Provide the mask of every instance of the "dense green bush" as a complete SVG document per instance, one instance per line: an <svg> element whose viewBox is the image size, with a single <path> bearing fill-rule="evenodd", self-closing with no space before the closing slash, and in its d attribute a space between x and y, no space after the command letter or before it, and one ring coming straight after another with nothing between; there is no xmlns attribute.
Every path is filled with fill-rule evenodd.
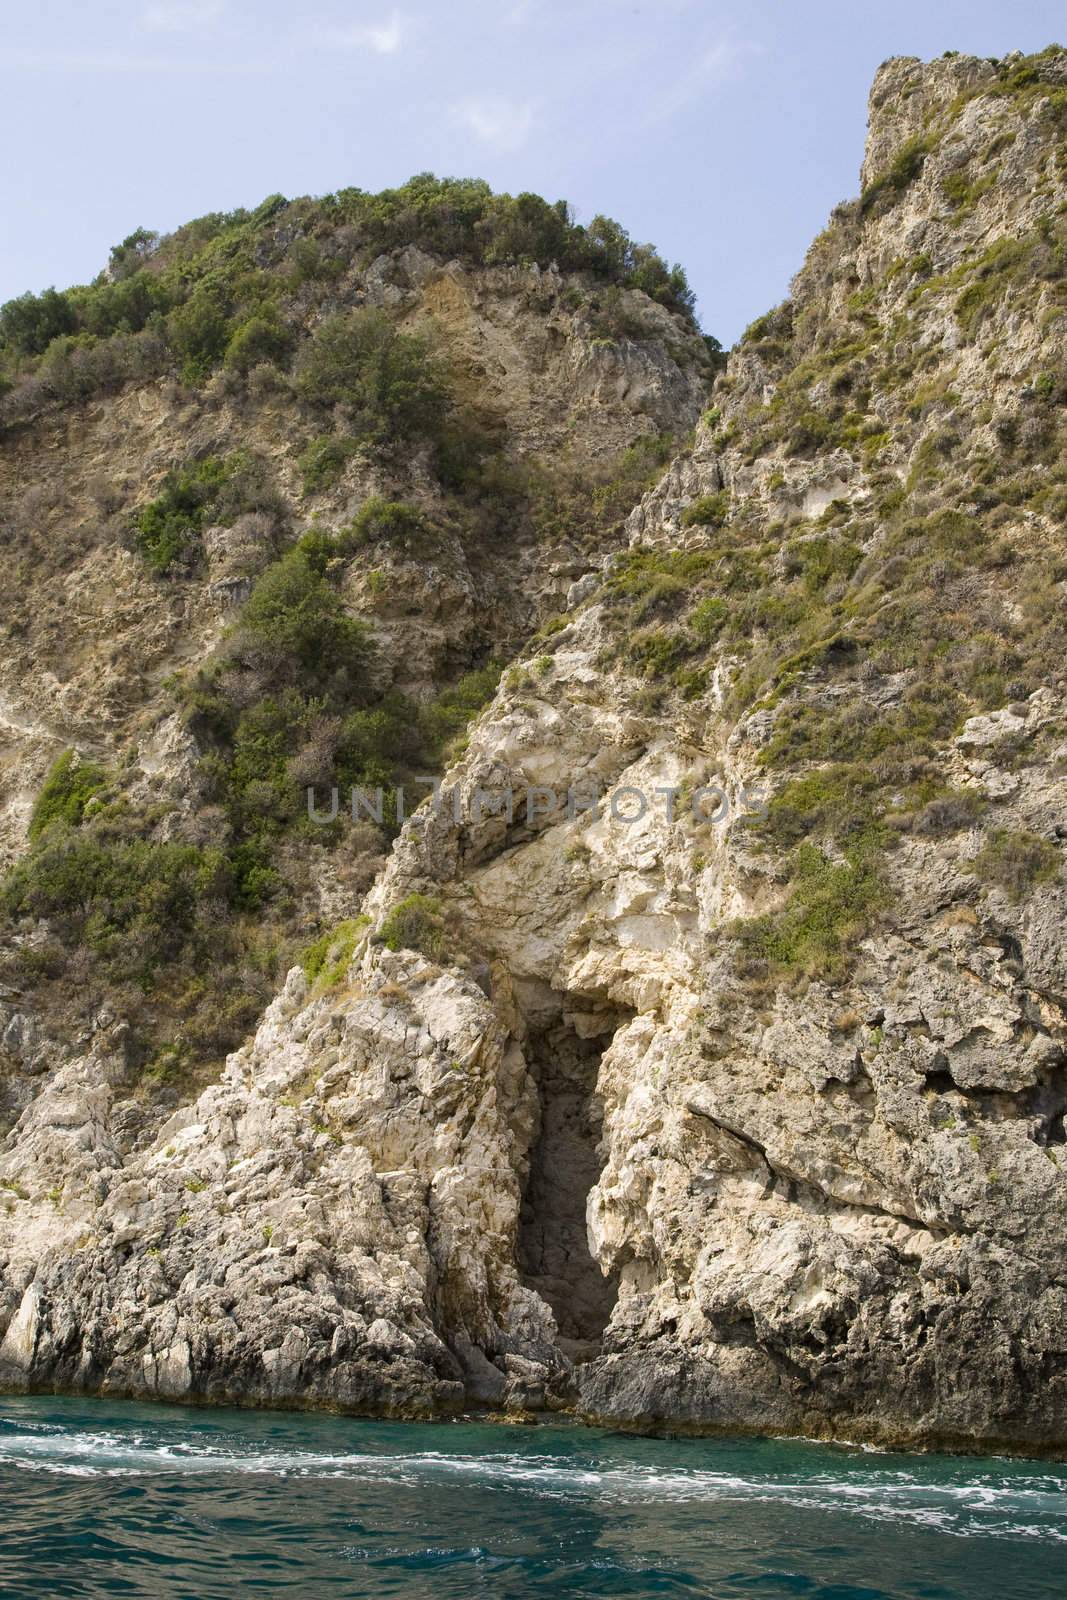
<svg viewBox="0 0 1067 1600"><path fill-rule="evenodd" d="M293 341L291 332L284 324L274 306L268 306L239 323L228 336L223 357L224 365L231 370L246 373L253 367L262 363L283 364L290 353Z"/></svg>
<svg viewBox="0 0 1067 1600"><path fill-rule="evenodd" d="M449 402L443 375L424 338L398 332L386 315L372 308L330 318L320 326L297 358L296 390L307 403L318 408L342 406L355 436L383 442L433 436L439 431Z"/></svg>
<svg viewBox="0 0 1067 1600"><path fill-rule="evenodd" d="M371 544L382 543L408 550L417 550L424 547L431 533L429 521L418 508L405 502L393 501L374 496L366 501L355 518L340 534L339 541L342 548L349 551Z"/></svg>
<svg viewBox="0 0 1067 1600"><path fill-rule="evenodd" d="M790 896L783 911L737 924L732 930L740 941L744 957L798 976L835 981L846 975L855 957L856 945L868 933L878 912L887 904L887 889L875 864L863 855L832 862L814 844L802 844L795 853Z"/></svg>
<svg viewBox="0 0 1067 1600"><path fill-rule="evenodd" d="M835 420L823 412L807 409L796 416L789 431L787 442L788 453L792 455L807 454L833 442L835 431Z"/></svg>
<svg viewBox="0 0 1067 1600"><path fill-rule="evenodd" d="M696 637L704 644L712 643L718 636L727 620L729 609L727 602L719 596L707 596L695 606L689 618L690 624Z"/></svg>
<svg viewBox="0 0 1067 1600"><path fill-rule="evenodd" d="M725 490L699 497L688 506L682 517L682 525L686 527L695 526L719 527L724 523L729 513L730 501L729 492Z"/></svg>
<svg viewBox="0 0 1067 1600"><path fill-rule="evenodd" d="M74 310L67 295L49 287L39 295L27 293L4 304L0 309L0 337L5 345L21 355L39 355L45 351L52 340L75 331L77 326Z"/></svg>
<svg viewBox="0 0 1067 1600"><path fill-rule="evenodd" d="M454 684L442 690L437 697L420 708L419 725L422 737L421 754L424 766L435 768L453 755L455 743L473 720L492 700L501 677L501 665L491 660L483 666L467 672Z"/></svg>
<svg viewBox="0 0 1067 1600"><path fill-rule="evenodd" d="M334 210L354 231L368 252L376 253L413 243L434 254L490 264L505 262L555 263L563 270L587 269L606 280L631 284L691 319L694 299L680 267L668 267L651 246L635 244L617 223L598 215L586 228L573 223L566 202L548 203L535 194L494 194L482 180L440 179L424 172L398 188L371 195L356 189L346 189L318 204L326 211Z"/></svg>
<svg viewBox="0 0 1067 1600"><path fill-rule="evenodd" d="M394 691L387 694L372 705L350 712L342 722L336 747L335 772L342 785L373 789L380 785L387 788L425 766L418 707L406 697Z"/></svg>
<svg viewBox="0 0 1067 1600"><path fill-rule="evenodd" d="M171 306L171 297L159 279L148 273L138 272L136 276L124 278L114 283L104 283L91 290L71 291L69 298L76 310L78 329L104 339L119 333L137 333L154 318L160 318Z"/></svg>
<svg viewBox="0 0 1067 1600"><path fill-rule="evenodd" d="M112 843L79 829L51 834L10 874L2 893L8 913L77 922L83 940L110 965L119 964L125 975L132 971L142 983L150 981L155 967L177 953L207 899L226 899L230 888L229 866L221 852L182 844L153 844L141 839Z"/></svg>
<svg viewBox="0 0 1067 1600"><path fill-rule="evenodd" d="M906 141L899 149L886 169L881 173L863 190L860 203L862 213L868 213L883 199L901 194L920 173L930 148L930 141L926 136L916 135Z"/></svg>
<svg viewBox="0 0 1067 1600"><path fill-rule="evenodd" d="M827 536L815 536L795 543L787 549L786 559L799 574L806 594L813 596L822 591L834 580L850 578L862 559L863 550L852 542Z"/></svg>
<svg viewBox="0 0 1067 1600"><path fill-rule="evenodd" d="M366 664L370 649L365 625L346 615L339 594L315 567L305 551L295 547L260 575L242 615L242 628L280 658L292 662L317 681L342 676L348 682L359 676Z"/></svg>
<svg viewBox="0 0 1067 1600"><path fill-rule="evenodd" d="M345 920L326 930L305 949L301 957L301 964L308 980L320 990L335 988L344 978L356 944L368 921L366 917Z"/></svg>
<svg viewBox="0 0 1067 1600"><path fill-rule="evenodd" d="M278 511L283 505L271 483L265 463L249 452L240 451L226 458L211 456L186 464L167 475L160 494L140 510L133 519L134 540L149 566L161 574L178 558L195 559L199 549L199 533L212 522L228 527L243 513L256 510Z"/></svg>
<svg viewBox="0 0 1067 1600"><path fill-rule="evenodd" d="M206 752L203 769L228 819L243 904L273 891L279 881L264 872L272 863L272 839L285 830L304 825L306 787L320 785L385 791L382 823L390 832L397 823L392 787L439 767L446 749L494 692L500 670L493 664L474 670L421 707L395 691L373 693L371 640L362 622L345 614L337 583L344 570L346 542L314 527L259 577L238 624L222 643L214 661L182 687L185 709ZM394 539L417 513L401 503L369 502L369 516Z"/></svg>
<svg viewBox="0 0 1067 1600"><path fill-rule="evenodd" d="M132 1024L126 1047L131 1059L152 1081L160 1076L152 1063L170 1051L173 1069L215 1062L241 1041L271 991L269 967L258 957L256 929L237 922L239 884L234 862L221 850L176 841L158 842L144 836L152 819L116 803L93 812L84 806L75 826L67 815L55 814L0 886L0 916L6 924L4 942L24 982L52 989L65 1013L80 1007L87 1018L107 999ZM41 918L47 920L52 940L43 952L18 937ZM50 1003L45 993L35 1003L46 1008Z"/></svg>
<svg viewBox="0 0 1067 1600"><path fill-rule="evenodd" d="M111 249L109 259L109 273L112 280L119 282L137 274L159 247L159 234L139 226L118 245Z"/></svg>
<svg viewBox="0 0 1067 1600"><path fill-rule="evenodd" d="M29 840L34 841L55 821L74 827L80 824L91 801L96 800L107 791L109 774L97 764L80 759L75 751L69 750L60 756L51 768L31 813L28 831Z"/></svg>
<svg viewBox="0 0 1067 1600"><path fill-rule="evenodd" d="M647 677L656 678L664 677L675 667L686 652L686 641L684 636L677 631L660 628L646 628L633 635L628 644L628 656L633 665Z"/></svg>
<svg viewBox="0 0 1067 1600"><path fill-rule="evenodd" d="M139 511L134 518L137 545L149 565L158 572L164 572L178 556L189 552L191 539L199 532L204 522L206 509L212 504L225 478L226 468L221 458L209 457L170 473L159 495Z"/></svg>
<svg viewBox="0 0 1067 1600"><path fill-rule="evenodd" d="M878 780L869 767L861 763L842 762L829 765L792 780L776 793L770 805L766 824L767 836L777 845L788 848L810 838L847 845L854 851L858 846L877 847L885 842L886 832L880 813Z"/></svg>
<svg viewBox="0 0 1067 1600"><path fill-rule="evenodd" d="M182 376L189 382L198 382L223 358L230 335L229 313L225 298L217 285L209 283L197 287L184 302L171 311L167 319L167 334L170 345L181 360Z"/></svg>
<svg viewBox="0 0 1067 1600"><path fill-rule="evenodd" d="M279 882L271 839L303 818L307 784L362 782L364 775L359 756L368 731L356 723L370 696L369 673L373 647L364 624L347 614L333 578L336 545L331 536L311 531L260 574L239 621L223 641L213 661L182 688L185 709L205 750L202 769L227 817L241 902L250 905L273 893ZM369 775L369 782L388 781L383 775Z"/></svg>

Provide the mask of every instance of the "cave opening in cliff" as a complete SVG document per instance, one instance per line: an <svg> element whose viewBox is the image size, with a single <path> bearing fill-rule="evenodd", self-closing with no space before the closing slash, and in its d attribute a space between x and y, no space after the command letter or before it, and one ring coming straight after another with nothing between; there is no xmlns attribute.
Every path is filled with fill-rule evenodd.
<svg viewBox="0 0 1067 1600"><path fill-rule="evenodd" d="M562 1018L527 1036L526 1057L540 1097L540 1128L531 1150L519 1224L518 1263L525 1282L542 1296L554 1312L564 1353L576 1361L596 1355L617 1298L618 1286L615 1277L605 1277L589 1249L586 1215L588 1197L601 1172L602 1107L595 1093L600 1062L615 1026L584 1038L570 1021Z"/></svg>

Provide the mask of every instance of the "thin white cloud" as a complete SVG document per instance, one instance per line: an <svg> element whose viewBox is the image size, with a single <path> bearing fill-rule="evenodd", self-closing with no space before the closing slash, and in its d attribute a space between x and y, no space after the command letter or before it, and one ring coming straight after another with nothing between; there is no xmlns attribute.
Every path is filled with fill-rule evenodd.
<svg viewBox="0 0 1067 1600"><path fill-rule="evenodd" d="M515 151L527 141L534 123L534 112L532 104L515 102L496 96L469 97L451 108L453 117L483 142L505 152Z"/></svg>
<svg viewBox="0 0 1067 1600"><path fill-rule="evenodd" d="M142 26L151 31L177 34L201 31L212 26L220 17L224 8L221 0L156 0L144 10L141 19Z"/></svg>
<svg viewBox="0 0 1067 1600"><path fill-rule="evenodd" d="M325 41L337 47L356 50L368 49L384 56L397 53L410 34L410 22L395 10L389 17L378 22L353 24L349 26L323 29L322 36Z"/></svg>
<svg viewBox="0 0 1067 1600"><path fill-rule="evenodd" d="M687 68L675 78L669 89L653 103L645 120L646 124L664 121L675 115L704 94L713 86L736 77L740 74L742 63L749 57L760 52L760 47L754 43L732 39L723 39L700 52Z"/></svg>

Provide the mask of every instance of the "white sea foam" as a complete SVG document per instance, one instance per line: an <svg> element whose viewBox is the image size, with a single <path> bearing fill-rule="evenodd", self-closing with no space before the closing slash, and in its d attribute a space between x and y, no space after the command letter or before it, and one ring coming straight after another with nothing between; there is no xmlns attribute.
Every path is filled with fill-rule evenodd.
<svg viewBox="0 0 1067 1600"><path fill-rule="evenodd" d="M979 1535L1067 1544L1067 1480L1047 1474L1027 1479L977 1468L972 1475L941 1482L882 1465L837 1472L759 1475L691 1469L665 1470L654 1465L597 1460L576 1462L549 1455L494 1451L471 1455L432 1451L407 1453L329 1452L264 1448L236 1437L159 1439L145 1434L107 1431L72 1431L41 1424L0 1424L0 1466L77 1478L198 1475L298 1477L383 1482L410 1487L453 1480L489 1491L520 1491L544 1498L579 1499L620 1504L749 1502L782 1505L811 1513L848 1513L879 1522L895 1522L962 1537Z"/></svg>

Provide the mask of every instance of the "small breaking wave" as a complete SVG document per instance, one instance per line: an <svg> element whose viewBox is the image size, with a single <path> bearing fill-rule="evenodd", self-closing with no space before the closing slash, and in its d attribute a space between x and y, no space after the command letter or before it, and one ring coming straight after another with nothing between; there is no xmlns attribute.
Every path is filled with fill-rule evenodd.
<svg viewBox="0 0 1067 1600"><path fill-rule="evenodd" d="M983 1466L939 1479L929 1469L919 1473L858 1453L836 1471L742 1472L660 1466L590 1454L577 1457L538 1450L487 1450L476 1453L429 1450L332 1451L265 1447L259 1441L225 1433L184 1433L179 1425L161 1432L72 1429L59 1425L0 1420L0 1467L73 1478L262 1477L280 1479L335 1479L408 1488L477 1487L480 1491L609 1506L778 1504L808 1513L845 1515L877 1522L902 1524L960 1537L979 1535L1067 1545L1067 1479L1052 1472L999 1470Z"/></svg>

